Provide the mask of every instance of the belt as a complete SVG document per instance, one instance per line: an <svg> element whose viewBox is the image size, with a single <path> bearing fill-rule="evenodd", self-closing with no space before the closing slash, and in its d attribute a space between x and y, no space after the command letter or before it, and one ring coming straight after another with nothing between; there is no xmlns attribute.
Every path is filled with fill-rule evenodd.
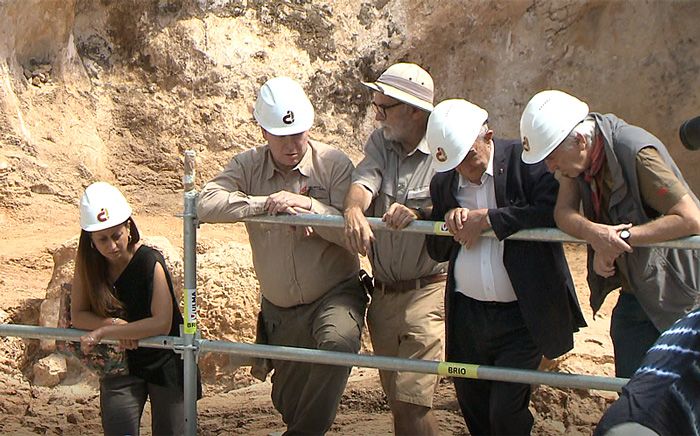
<svg viewBox="0 0 700 436"><path fill-rule="evenodd" d="M445 281L447 277L447 273L440 273L432 275L410 280L404 280L391 283L386 283L376 280L375 287L385 293L400 293L423 288L427 285Z"/></svg>
<svg viewBox="0 0 700 436"><path fill-rule="evenodd" d="M515 301L506 302L492 301L488 301L474 300L479 304L485 306L492 307L507 308L505 307L517 306L518 304L517 300Z"/></svg>
<svg viewBox="0 0 700 436"><path fill-rule="evenodd" d="M455 291L454 294L471 302L478 305L490 307L497 307L504 308L512 306L518 306L518 301L516 300L508 302L494 301L489 301L479 300L468 296L461 292Z"/></svg>

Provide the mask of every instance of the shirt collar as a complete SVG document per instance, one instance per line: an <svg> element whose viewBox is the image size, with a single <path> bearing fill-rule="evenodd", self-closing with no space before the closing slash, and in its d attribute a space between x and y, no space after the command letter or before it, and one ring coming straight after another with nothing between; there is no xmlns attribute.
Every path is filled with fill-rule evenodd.
<svg viewBox="0 0 700 436"><path fill-rule="evenodd" d="M420 151L426 155L430 155L430 151L428 147L426 137L424 136L414 150L407 154L407 156L412 156L416 151Z"/></svg>
<svg viewBox="0 0 700 436"><path fill-rule="evenodd" d="M306 151L300 162L289 172L297 170L304 176L309 177L312 169L312 143L310 139ZM266 170L265 175L267 180L269 180L274 176L276 171L282 173L277 166L268 145L265 152Z"/></svg>
<svg viewBox="0 0 700 436"><path fill-rule="evenodd" d="M494 152L495 144L491 141L490 148L490 153L489 160L485 174L486 175L493 177L493 170ZM482 175L482 179L483 181L483 177Z"/></svg>
<svg viewBox="0 0 700 436"><path fill-rule="evenodd" d="M483 186L486 181L489 177L493 177L493 172L494 150L494 146L493 141L490 148L490 154L488 163L486 169L484 173L481 177L481 184L479 186ZM467 186L478 186L472 183L468 180L458 173L459 175L459 188Z"/></svg>
<svg viewBox="0 0 700 436"><path fill-rule="evenodd" d="M312 170L313 163L312 160L312 143L309 139L307 146L307 148L304 155L300 161L295 167L294 170L298 170L302 175L306 177L310 177Z"/></svg>

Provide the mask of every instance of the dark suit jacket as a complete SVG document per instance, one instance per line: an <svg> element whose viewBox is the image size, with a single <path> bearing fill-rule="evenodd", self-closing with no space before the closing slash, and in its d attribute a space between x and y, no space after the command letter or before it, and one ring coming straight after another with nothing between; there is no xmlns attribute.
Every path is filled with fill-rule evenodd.
<svg viewBox="0 0 700 436"><path fill-rule="evenodd" d="M578 301L561 243L505 240L503 262L512 284L525 322L535 342L546 357L556 358L573 348L573 332L586 325ZM558 190L558 183L543 164L529 165L522 162L520 157L522 149L520 141L494 139L495 146L493 166L496 202L498 207L487 212L493 229L500 241L522 229L541 227L555 227L553 212ZM450 331L468 320L454 320L450 315L451 308L450 297L455 287L453 267L461 246L451 236L428 236L427 245L430 256L437 261L449 261L446 297L447 359L451 356ZM460 175L453 170L445 173L437 173L432 180L430 188L433 207L431 220L442 221L446 212L460 205L456 199Z"/></svg>

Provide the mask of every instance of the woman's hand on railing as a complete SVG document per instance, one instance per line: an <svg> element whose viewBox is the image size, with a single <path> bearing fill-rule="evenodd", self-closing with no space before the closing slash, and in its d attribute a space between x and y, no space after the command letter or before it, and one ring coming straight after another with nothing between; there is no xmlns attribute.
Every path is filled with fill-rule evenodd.
<svg viewBox="0 0 700 436"><path fill-rule="evenodd" d="M100 326L100 328L94 330L87 334L80 337L81 349L84 353L90 353L95 346L100 343L103 336L103 330Z"/></svg>

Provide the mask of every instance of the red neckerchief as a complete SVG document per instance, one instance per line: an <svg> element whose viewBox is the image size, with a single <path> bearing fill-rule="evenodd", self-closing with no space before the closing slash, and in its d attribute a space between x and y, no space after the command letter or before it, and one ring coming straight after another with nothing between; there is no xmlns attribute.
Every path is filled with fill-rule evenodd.
<svg viewBox="0 0 700 436"><path fill-rule="evenodd" d="M602 199L601 188L596 180L596 178L606 162L606 157L602 135L598 133L595 137L593 146L591 150L591 163L588 168L584 172L584 179L591 187L591 197L596 218L599 219Z"/></svg>

